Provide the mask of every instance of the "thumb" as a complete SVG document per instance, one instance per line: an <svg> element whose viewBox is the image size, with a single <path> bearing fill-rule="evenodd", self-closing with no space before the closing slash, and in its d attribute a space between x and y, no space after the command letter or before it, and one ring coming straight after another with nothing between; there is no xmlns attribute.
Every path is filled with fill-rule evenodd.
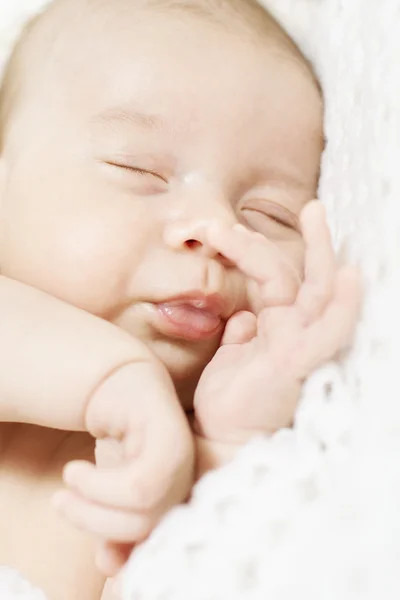
<svg viewBox="0 0 400 600"><path fill-rule="evenodd" d="M243 311L235 314L228 320L222 340L221 345L239 344L243 344L248 342L256 336L257 332L257 318L252 312Z"/></svg>

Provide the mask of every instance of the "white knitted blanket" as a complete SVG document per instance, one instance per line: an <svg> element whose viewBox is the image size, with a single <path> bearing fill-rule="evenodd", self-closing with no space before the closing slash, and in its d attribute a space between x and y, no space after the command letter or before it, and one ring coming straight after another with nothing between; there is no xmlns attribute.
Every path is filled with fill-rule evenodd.
<svg viewBox="0 0 400 600"><path fill-rule="evenodd" d="M400 0L264 0L314 61L326 95L326 133L328 142L323 161L320 197L327 206L338 249L345 244L347 255L362 266L366 281L366 301L354 349L346 360L326 366L308 382L293 430L281 432L272 438L256 440L244 449L233 464L202 479L189 506L175 509L152 535L150 540L133 555L125 572L124 600L310 600L396 600L400 599L400 407L397 403L397 363L400 340L400 269L396 267L400 257L400 110L399 98L400 86ZM47 0L0 0L0 61L9 46L16 14L23 18ZM41 595L17 593L19 582L0 570L0 600L43 600Z"/></svg>

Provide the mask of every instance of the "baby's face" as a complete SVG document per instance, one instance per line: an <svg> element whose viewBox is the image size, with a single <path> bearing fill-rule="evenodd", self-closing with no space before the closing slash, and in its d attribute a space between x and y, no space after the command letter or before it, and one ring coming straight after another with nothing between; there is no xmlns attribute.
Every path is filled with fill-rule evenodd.
<svg viewBox="0 0 400 600"><path fill-rule="evenodd" d="M214 315L218 304L225 318L248 305L244 277L205 245L202 232L211 222L241 223L273 240L301 273L303 261L303 243L295 223L304 204L315 196L321 149L321 98L305 66L283 49L254 44L197 19L145 12L139 15L115 10L103 27L88 29L86 38L71 44L69 60L59 65L62 75L41 74L35 94L24 100L21 113L10 132L1 163L3 175L0 232L0 264L2 274L16 278L112 322L144 340L165 363L179 387L197 377L218 346L223 326ZM187 303L187 298L205 301L200 311L174 305Z"/></svg>

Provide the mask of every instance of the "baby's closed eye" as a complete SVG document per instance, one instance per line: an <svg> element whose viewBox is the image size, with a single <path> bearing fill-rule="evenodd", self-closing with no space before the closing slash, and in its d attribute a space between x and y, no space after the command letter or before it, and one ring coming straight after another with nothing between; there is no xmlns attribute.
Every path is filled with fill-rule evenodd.
<svg viewBox="0 0 400 600"><path fill-rule="evenodd" d="M297 215L282 205L269 200L259 199L253 199L245 204L241 209L241 213L246 224L252 229L269 237L278 237L291 235L300 233L300 225Z"/></svg>
<svg viewBox="0 0 400 600"><path fill-rule="evenodd" d="M167 190L168 182L168 178L160 171L137 164L125 159L114 158L102 161L105 166L112 171L112 176L118 178L119 182L131 189L138 195L154 195L163 193Z"/></svg>
<svg viewBox="0 0 400 600"><path fill-rule="evenodd" d="M146 169L131 165L118 162L106 161L104 162L112 167L123 169L138 175L155 177L166 183L168 182L162 175L155 171Z"/></svg>

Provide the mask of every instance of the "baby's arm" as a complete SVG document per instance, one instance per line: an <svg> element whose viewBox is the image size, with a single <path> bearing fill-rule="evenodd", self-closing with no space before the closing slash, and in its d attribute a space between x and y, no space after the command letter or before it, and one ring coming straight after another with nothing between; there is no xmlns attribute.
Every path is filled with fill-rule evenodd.
<svg viewBox="0 0 400 600"><path fill-rule="evenodd" d="M100 384L124 365L152 364L152 357L144 345L113 325L35 289L0 276L1 354L0 381L0 421L29 423L54 428L83 431L87 429L87 411L91 398Z"/></svg>
<svg viewBox="0 0 400 600"><path fill-rule="evenodd" d="M113 439L118 446L123 459L118 466L99 468L89 464L71 465L70 470L90 472L85 478L89 486L89 495L103 486L108 493L108 506L111 512L118 504L120 496L129 496L129 519L123 525L131 540L141 539L148 534L155 522L164 511L187 496L192 482L193 460L193 442L191 433L168 372L143 343L109 323L25 285L0 276L1 353L0 374L0 421L19 422L66 430L87 431L98 439ZM86 507L77 506L72 497L60 501L72 521L85 527ZM94 506L88 518L95 519L97 514ZM93 530L101 526L101 520L88 528Z"/></svg>

